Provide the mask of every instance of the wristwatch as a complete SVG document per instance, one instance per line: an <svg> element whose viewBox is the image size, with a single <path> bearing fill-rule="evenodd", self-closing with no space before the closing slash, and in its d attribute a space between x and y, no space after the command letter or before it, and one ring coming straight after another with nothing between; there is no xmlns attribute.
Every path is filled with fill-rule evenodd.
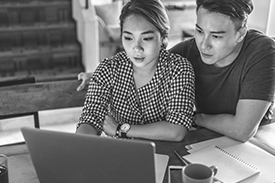
<svg viewBox="0 0 275 183"><path fill-rule="evenodd" d="M120 137L125 138L129 138L127 136L127 132L130 130L131 126L130 124L126 123L125 123L121 125L120 128Z"/></svg>

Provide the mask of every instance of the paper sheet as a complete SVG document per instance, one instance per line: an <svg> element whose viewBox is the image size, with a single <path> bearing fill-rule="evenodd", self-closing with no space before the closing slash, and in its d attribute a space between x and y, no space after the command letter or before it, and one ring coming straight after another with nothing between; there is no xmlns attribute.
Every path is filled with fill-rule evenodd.
<svg viewBox="0 0 275 183"><path fill-rule="evenodd" d="M248 161L259 169L260 169L261 173L246 180L242 181L242 183L275 183L275 176L274 172L275 168L275 156L273 156L269 153L258 147L249 142L244 143L236 141L236 140L223 136L224 137L221 137L205 141L188 145L188 146L185 147L187 148L189 153L193 153L196 152L213 145L219 146L230 152L235 153L237 153L233 151L238 151L240 152L239 156L246 161Z"/></svg>

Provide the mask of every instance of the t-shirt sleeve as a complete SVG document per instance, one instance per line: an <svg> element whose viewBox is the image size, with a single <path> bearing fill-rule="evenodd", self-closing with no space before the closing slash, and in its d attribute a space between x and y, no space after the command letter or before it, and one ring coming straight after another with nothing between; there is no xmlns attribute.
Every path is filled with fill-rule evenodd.
<svg viewBox="0 0 275 183"><path fill-rule="evenodd" d="M256 50L247 58L252 60L250 66L245 69L243 73L243 84L241 90L240 99L256 99L268 101L273 101L274 97L275 83L275 44L272 40L270 41L266 41L264 45L258 46Z"/></svg>

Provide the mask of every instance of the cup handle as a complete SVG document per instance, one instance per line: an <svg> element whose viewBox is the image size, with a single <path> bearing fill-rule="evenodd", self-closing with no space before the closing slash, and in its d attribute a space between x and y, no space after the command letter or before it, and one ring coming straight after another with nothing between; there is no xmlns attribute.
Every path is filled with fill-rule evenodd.
<svg viewBox="0 0 275 183"><path fill-rule="evenodd" d="M209 168L211 169L214 174L214 176L217 174L218 170L219 169L215 166L210 166Z"/></svg>

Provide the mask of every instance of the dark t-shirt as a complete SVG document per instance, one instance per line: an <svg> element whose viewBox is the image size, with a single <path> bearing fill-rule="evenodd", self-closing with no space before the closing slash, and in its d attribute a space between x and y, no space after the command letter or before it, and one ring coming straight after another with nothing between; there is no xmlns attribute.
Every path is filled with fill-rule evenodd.
<svg viewBox="0 0 275 183"><path fill-rule="evenodd" d="M219 113L235 114L237 103L239 99L253 99L269 101L273 103L275 84L275 42L269 37L255 30L249 30L245 38L241 52L235 61L228 66L220 68L213 65L208 65L202 62L200 55L195 42L194 38L182 42L173 47L170 51L186 58L192 63L195 73L195 84L196 104L197 112L209 114L221 114ZM265 118L270 118L271 106Z"/></svg>

